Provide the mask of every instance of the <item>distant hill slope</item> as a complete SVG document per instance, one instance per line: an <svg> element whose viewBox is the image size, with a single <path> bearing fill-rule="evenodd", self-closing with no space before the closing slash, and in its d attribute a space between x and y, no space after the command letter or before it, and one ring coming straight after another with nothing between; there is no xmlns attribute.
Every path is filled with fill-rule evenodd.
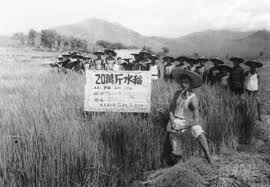
<svg viewBox="0 0 270 187"><path fill-rule="evenodd" d="M116 23L112 23L99 19L88 19L81 22L70 25L60 26L53 28L55 30L59 33L68 36L72 36L88 40L89 42L94 43L98 40L103 40L111 42L120 42L127 45L143 46L144 45L156 45L158 46L162 44L160 44L154 40L149 39L145 37L134 31L124 27L121 25Z"/></svg>
<svg viewBox="0 0 270 187"><path fill-rule="evenodd" d="M221 57L230 56L245 56L249 57L258 56L261 50L265 55L270 56L270 32L266 31L236 32L238 31L220 30L219 31L211 30L194 33L177 38L147 37L140 34L117 23L113 23L98 19L88 19L81 22L69 25L55 27L53 29L63 35L72 36L88 40L89 42L94 43L98 40L105 40L111 42L120 42L126 45L131 45L141 47L145 45L152 47L153 50L160 50L164 47L168 47L172 55L176 56L181 54L192 55L195 53L206 56L223 56Z"/></svg>

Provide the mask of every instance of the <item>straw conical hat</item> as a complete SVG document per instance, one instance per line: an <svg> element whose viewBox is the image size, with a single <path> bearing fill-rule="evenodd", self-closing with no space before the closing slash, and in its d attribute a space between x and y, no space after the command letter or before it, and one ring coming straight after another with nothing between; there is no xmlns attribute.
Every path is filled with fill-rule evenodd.
<svg viewBox="0 0 270 187"><path fill-rule="evenodd" d="M113 56L117 56L117 54L114 50L108 49L107 49L103 52L106 54L112 53Z"/></svg>
<svg viewBox="0 0 270 187"><path fill-rule="evenodd" d="M229 60L233 62L243 63L245 60L243 58L237 57L231 57Z"/></svg>
<svg viewBox="0 0 270 187"><path fill-rule="evenodd" d="M174 79L175 79L178 83L181 78L181 77L185 75L186 76L190 78L191 80L191 86L192 88L196 88L201 86L203 81L202 82L202 77L198 74L197 73L186 70L181 67L179 67L172 70L172 75Z"/></svg>
<svg viewBox="0 0 270 187"><path fill-rule="evenodd" d="M256 68L260 68L264 65L262 63L254 61L247 61L245 64L245 65L250 66L255 66Z"/></svg>
<svg viewBox="0 0 270 187"><path fill-rule="evenodd" d="M217 64L223 64L225 63L221 60L216 58L211 58L210 61Z"/></svg>
<svg viewBox="0 0 270 187"><path fill-rule="evenodd" d="M95 55L104 55L104 52L103 52L99 50L93 53Z"/></svg>
<svg viewBox="0 0 270 187"><path fill-rule="evenodd" d="M169 56L165 56L164 58L163 56L163 61L167 61L169 58L171 62L174 62L175 60L173 57Z"/></svg>

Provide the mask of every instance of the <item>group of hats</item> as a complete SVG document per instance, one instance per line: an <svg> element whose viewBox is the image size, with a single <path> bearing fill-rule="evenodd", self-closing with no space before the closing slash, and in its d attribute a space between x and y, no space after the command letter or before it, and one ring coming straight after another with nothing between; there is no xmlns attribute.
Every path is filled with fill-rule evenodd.
<svg viewBox="0 0 270 187"><path fill-rule="evenodd" d="M242 58L238 57L230 57L232 58L228 59L234 63L238 63L240 64L245 62L246 67L247 66L259 68L263 66L263 64L259 62L255 61L248 61L244 62L246 61ZM210 59L211 62L218 64L220 68L224 68L226 70L231 70L231 68L229 66L223 65L225 63L221 60L216 58Z"/></svg>
<svg viewBox="0 0 270 187"><path fill-rule="evenodd" d="M215 63L213 64L217 64L218 65L218 69L222 71L230 72L232 68L226 65L223 64L225 63L221 60L217 58L210 58L209 61Z"/></svg>
<svg viewBox="0 0 270 187"><path fill-rule="evenodd" d="M152 54L146 51L141 51L138 53L132 53L131 55L135 57L136 55L136 57L140 57L147 56L147 58L152 59L158 59L158 57L154 54Z"/></svg>
<svg viewBox="0 0 270 187"><path fill-rule="evenodd" d="M82 56L80 53L73 51L72 52L68 52L68 54L64 54L59 56L58 59L68 58L81 59L91 59L91 57L86 56Z"/></svg>
<svg viewBox="0 0 270 187"><path fill-rule="evenodd" d="M106 55L104 54L110 55L111 54L113 56L117 56L117 54L114 50L110 49L105 49L104 52L100 50L97 51L92 54L97 55Z"/></svg>
<svg viewBox="0 0 270 187"><path fill-rule="evenodd" d="M209 59L202 57L197 59L191 58L184 56L180 56L176 58L174 58L170 56L165 56L164 58L163 56L163 61L167 61L169 60L171 62L177 61L184 62L184 61L190 64L192 64L205 63L209 61Z"/></svg>

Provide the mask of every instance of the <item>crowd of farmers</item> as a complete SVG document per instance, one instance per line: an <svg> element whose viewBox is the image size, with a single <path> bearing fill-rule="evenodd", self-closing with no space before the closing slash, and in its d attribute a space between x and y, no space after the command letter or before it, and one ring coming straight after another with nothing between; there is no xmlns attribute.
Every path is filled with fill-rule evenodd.
<svg viewBox="0 0 270 187"><path fill-rule="evenodd" d="M213 161L201 123L199 112L199 99L194 92L194 88L199 88L204 82L213 85L218 84L225 89L229 90L236 95L241 95L245 93L253 98L257 101L258 116L260 120L260 103L257 96L260 86L260 77L256 68L261 68L263 64L256 61L245 61L243 58L235 57L228 58L233 63L233 67L226 65L221 59L215 58L193 58L182 56L176 58L169 56L164 56L161 60L156 56L146 51L142 51L136 54L129 54L134 58L125 58L117 57L116 51L109 50L100 51L94 52L95 58L85 57L78 53L74 52L60 56L58 62L50 65L54 67L69 69L82 73L88 69L92 70L127 71L151 71L153 81L160 79L164 79L168 83L174 80L179 84L180 89L175 94L170 106L169 115L169 121L166 128L171 150L169 151L171 154L169 162L174 164L180 160L182 155L181 144L181 135L187 132L197 139L206 156L208 162L212 165ZM241 65L242 64L250 68L245 72ZM207 62L212 63L212 66L206 65Z"/></svg>
<svg viewBox="0 0 270 187"><path fill-rule="evenodd" d="M229 59L234 64L233 68L227 65L221 60L217 58L206 58L202 57L197 59L184 56L182 56L175 58L170 56L166 56L160 59L157 56L145 51L142 51L136 54L129 54L134 58L128 58L122 59L121 57L117 57L117 53L113 50L108 49L106 50L93 52L96 58L92 58L88 56L84 56L76 52L72 52L59 56L58 61L50 66L61 68L73 70L73 71L83 73L86 69L95 70L109 70L116 71L120 70L129 71L151 71L153 80L162 79L171 82L173 78L172 75L172 70L179 67L197 73L202 76L204 82L206 82L212 85L219 84L223 87L228 89L237 94L241 94L245 92L256 95L260 85L260 77L256 69L262 67L262 63L254 61L245 61L244 59L237 57L233 57ZM250 70L245 72L239 64L244 64L250 68ZM207 61L212 63L212 67L206 66Z"/></svg>

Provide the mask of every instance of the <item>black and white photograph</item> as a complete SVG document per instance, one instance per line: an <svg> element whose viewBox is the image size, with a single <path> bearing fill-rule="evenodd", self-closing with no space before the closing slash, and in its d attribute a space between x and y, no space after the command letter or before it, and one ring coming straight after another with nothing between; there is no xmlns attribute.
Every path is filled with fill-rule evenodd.
<svg viewBox="0 0 270 187"><path fill-rule="evenodd" d="M270 187L270 0L86 0L10 0L2 2L0 9L0 187L171 187Z"/></svg>

